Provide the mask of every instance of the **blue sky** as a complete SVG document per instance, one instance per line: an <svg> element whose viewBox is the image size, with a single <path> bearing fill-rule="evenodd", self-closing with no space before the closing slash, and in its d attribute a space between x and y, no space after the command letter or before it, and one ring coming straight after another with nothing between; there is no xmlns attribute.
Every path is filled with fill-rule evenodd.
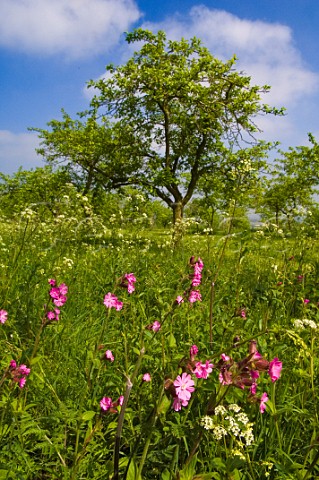
<svg viewBox="0 0 319 480"><path fill-rule="evenodd" d="M0 77L1 97L0 120L0 172L12 173L22 166L26 169L44 165L43 160L34 153L38 142L36 134L28 131L28 127L46 128L46 123L52 119L61 117L61 107L73 116L87 107L90 98L85 86L88 80L98 78L103 74L108 63L121 64L131 56L132 50L125 44L123 32L142 26L151 30L164 29L170 38L178 39L196 36L220 59L227 60L235 53L238 58L236 68L252 77L252 84L271 84L271 92L262 100L271 105L286 108L286 116L282 118L265 117L257 122L263 131L262 139L282 142L282 148L307 144L307 133L312 132L319 140L319 57L318 53L319 37L319 0L160 0L0 0Z"/></svg>

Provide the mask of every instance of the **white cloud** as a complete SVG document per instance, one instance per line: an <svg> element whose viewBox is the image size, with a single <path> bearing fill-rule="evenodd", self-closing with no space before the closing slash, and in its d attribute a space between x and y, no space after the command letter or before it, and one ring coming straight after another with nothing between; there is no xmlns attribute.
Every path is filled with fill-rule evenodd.
<svg viewBox="0 0 319 480"><path fill-rule="evenodd" d="M0 130L0 172L7 174L11 174L16 171L21 165L23 169L27 170L31 168L40 167L44 166L43 160L36 154L35 150L38 146L39 142L37 134L33 133L14 133L7 130Z"/></svg>
<svg viewBox="0 0 319 480"><path fill-rule="evenodd" d="M81 57L104 52L118 43L120 35L129 28L141 15L134 0L0 0L0 45L33 54L49 55L62 53L67 57Z"/></svg>

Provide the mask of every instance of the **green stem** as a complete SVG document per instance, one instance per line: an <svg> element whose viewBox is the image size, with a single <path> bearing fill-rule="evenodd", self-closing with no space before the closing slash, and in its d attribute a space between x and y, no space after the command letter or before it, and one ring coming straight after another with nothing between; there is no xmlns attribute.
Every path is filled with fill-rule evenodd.
<svg viewBox="0 0 319 480"><path fill-rule="evenodd" d="M114 457L114 469L113 480L119 480L119 467L120 445L121 435L123 427L125 411L126 410L130 394L132 388L140 367L142 359L145 353L145 349L146 348L142 347L133 372L132 376L127 378L126 388L123 402L119 416L118 421L117 429L115 438Z"/></svg>

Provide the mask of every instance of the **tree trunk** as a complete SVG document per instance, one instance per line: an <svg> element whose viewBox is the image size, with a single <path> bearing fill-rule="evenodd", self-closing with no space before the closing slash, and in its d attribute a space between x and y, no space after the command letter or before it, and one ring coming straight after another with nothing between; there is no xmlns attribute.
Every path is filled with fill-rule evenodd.
<svg viewBox="0 0 319 480"><path fill-rule="evenodd" d="M172 204L173 216L173 224L174 226L179 223L183 220L183 213L184 207L182 203L183 202L176 202Z"/></svg>

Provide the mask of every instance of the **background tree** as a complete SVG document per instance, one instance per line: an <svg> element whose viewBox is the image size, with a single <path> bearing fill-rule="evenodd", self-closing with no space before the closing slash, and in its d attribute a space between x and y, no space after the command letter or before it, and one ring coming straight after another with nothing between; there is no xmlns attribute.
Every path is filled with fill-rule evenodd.
<svg viewBox="0 0 319 480"><path fill-rule="evenodd" d="M250 86L250 78L234 70L235 57L225 63L213 57L197 38L178 41L167 41L163 31L154 34L140 28L125 36L128 43L143 42L141 49L124 65L117 67L110 65L106 67L108 77L88 83L97 93L91 103L91 112L85 123L73 122L72 129L76 133L75 137L68 136L69 131L64 122L50 122L51 131L37 129L42 140L42 152L49 160L62 154L73 165L78 165L110 188L117 188L124 185L139 186L152 195L160 198L172 209L174 223L182 219L184 208L195 193L200 179L206 175L217 174L228 149L238 149L243 140L256 143L252 136L259 131L254 121L256 115L269 113L278 114L282 112L261 103L261 94L269 90L268 86ZM78 141L78 132L86 131L88 124L94 126L92 135L89 139L93 138L92 150L86 151L81 146L81 151L73 145L84 145Z"/></svg>
<svg viewBox="0 0 319 480"><path fill-rule="evenodd" d="M291 228L294 219L303 215L309 207L313 206L315 202L315 195L319 181L319 146L312 135L308 134L311 146L301 146L294 148L290 147L287 152L280 152L282 156L276 160L274 166L271 178L265 179L265 189L260 199L258 209L263 216L267 218L274 218L277 227L279 227L281 218L288 224L288 228Z"/></svg>

